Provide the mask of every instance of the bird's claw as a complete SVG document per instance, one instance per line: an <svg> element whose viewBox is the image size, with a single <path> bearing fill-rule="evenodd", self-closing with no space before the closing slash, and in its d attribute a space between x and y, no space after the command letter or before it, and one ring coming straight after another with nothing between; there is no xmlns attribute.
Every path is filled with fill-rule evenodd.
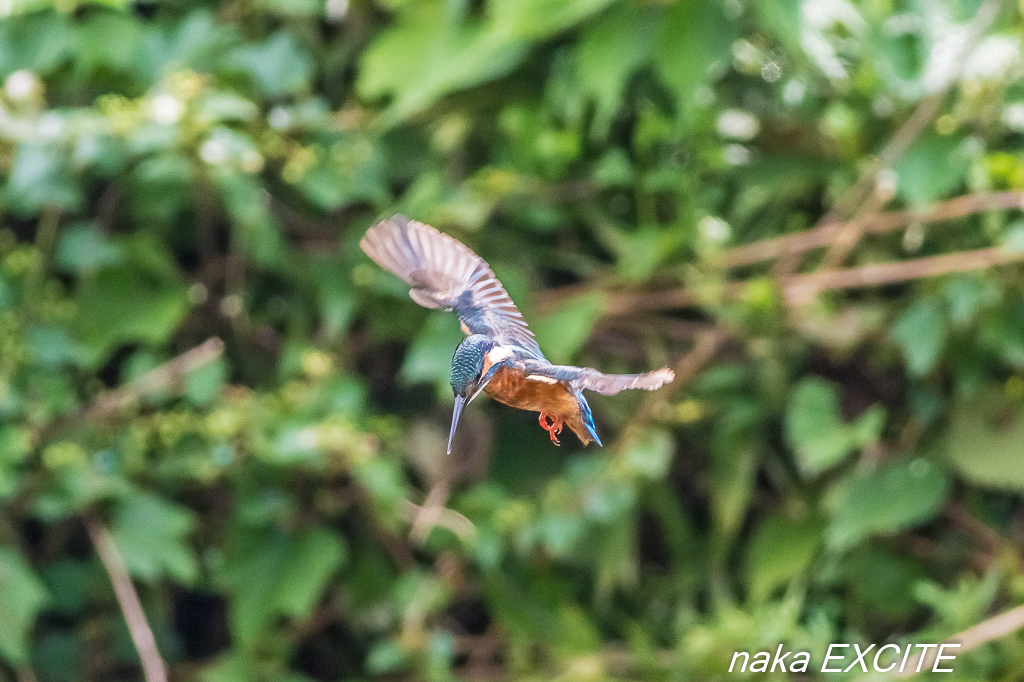
<svg viewBox="0 0 1024 682"><path fill-rule="evenodd" d="M556 446L560 445L557 436L560 432L564 423L562 419L556 418L542 411L539 416L539 422L542 428L548 432L551 440Z"/></svg>

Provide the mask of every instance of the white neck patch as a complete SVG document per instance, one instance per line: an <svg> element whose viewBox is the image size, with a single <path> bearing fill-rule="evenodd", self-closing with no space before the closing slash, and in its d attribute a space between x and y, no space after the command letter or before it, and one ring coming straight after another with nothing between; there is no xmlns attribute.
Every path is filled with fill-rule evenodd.
<svg viewBox="0 0 1024 682"><path fill-rule="evenodd" d="M497 346L488 351L487 358L488 362L492 365L512 357L514 353L509 349L501 346Z"/></svg>

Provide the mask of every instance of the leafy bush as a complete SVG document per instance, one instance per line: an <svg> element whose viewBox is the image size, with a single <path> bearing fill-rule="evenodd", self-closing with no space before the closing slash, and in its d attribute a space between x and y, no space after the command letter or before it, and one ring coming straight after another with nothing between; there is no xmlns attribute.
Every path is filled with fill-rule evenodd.
<svg viewBox="0 0 1024 682"><path fill-rule="evenodd" d="M153 3L16 0L0 6L0 167L0 677L38 681L140 679L149 631L174 678L212 681L342 679L705 679L724 676L734 651L808 649L819 662L830 642L936 642L1022 600L1020 413L1024 399L1024 221L1024 110L1019 7L972 0L915 3L794 1L492 0L277 0ZM468 410L452 456L443 455L451 401L447 366L461 333L453 316L416 307L399 280L368 262L357 242L373 221L397 211L440 227L488 258L552 360L624 372L673 365L680 379L658 393L593 400L605 448L584 450L569 436L556 451L531 415L481 401ZM1024 670L1019 633L957 656L957 679L1016 679Z"/></svg>

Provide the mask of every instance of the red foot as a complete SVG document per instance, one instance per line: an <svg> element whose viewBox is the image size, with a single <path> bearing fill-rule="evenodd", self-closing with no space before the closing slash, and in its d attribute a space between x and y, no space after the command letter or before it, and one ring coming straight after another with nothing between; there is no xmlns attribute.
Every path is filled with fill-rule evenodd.
<svg viewBox="0 0 1024 682"><path fill-rule="evenodd" d="M539 422L542 428L548 432L552 442L557 446L560 444L556 436L560 433L564 423L564 421L542 411L539 416Z"/></svg>

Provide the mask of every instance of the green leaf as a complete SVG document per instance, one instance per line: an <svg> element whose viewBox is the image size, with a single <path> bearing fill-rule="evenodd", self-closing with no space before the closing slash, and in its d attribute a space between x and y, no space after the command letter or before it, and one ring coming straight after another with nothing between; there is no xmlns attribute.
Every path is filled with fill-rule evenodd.
<svg viewBox="0 0 1024 682"><path fill-rule="evenodd" d="M297 187L312 204L324 211L334 211L348 204L364 201L383 203L389 198L386 184L387 172L385 160L378 147L370 139L359 136L344 136L334 141L326 153L317 155L315 164L298 179Z"/></svg>
<svg viewBox="0 0 1024 682"><path fill-rule="evenodd" d="M946 459L962 478L974 485L1019 493L1024 492L1024 469L1021 458L1021 447L1024 442L1024 415L1019 410L1007 413L993 408L999 403L989 398L956 405L951 412L948 430L944 439L944 451Z"/></svg>
<svg viewBox="0 0 1024 682"><path fill-rule="evenodd" d="M917 562L893 549L869 542L861 545L851 551L845 561L846 583L852 600L875 613L901 619L912 616L918 606L914 598L914 589L927 574Z"/></svg>
<svg viewBox="0 0 1024 682"><path fill-rule="evenodd" d="M92 362L98 361L118 344L128 342L165 343L180 323L188 309L188 298L184 287L153 277L134 268L105 268L99 272L94 281L81 289L79 296L79 328L84 350Z"/></svg>
<svg viewBox="0 0 1024 682"><path fill-rule="evenodd" d="M913 376L924 376L933 368L940 355L945 343L946 335L946 327L942 311L936 303L929 300L917 302L905 311L894 323L892 333L893 337L903 352L908 371Z"/></svg>
<svg viewBox="0 0 1024 682"><path fill-rule="evenodd" d="M898 177L897 187L899 193L907 202L917 205L929 204L940 198L962 182L970 165L964 141L952 135L945 136L933 134L917 142L896 165L895 169Z"/></svg>
<svg viewBox="0 0 1024 682"><path fill-rule="evenodd" d="M17 491L20 477L19 467L30 452L31 439L30 432L24 428L8 425L0 426L0 501L7 499Z"/></svg>
<svg viewBox="0 0 1024 682"><path fill-rule="evenodd" d="M896 532L928 521L939 511L949 491L949 481L943 472L930 461L919 458L909 458L886 463L870 471L857 471L840 483L831 492L828 506L832 512L828 532L828 544L834 549L845 549L851 547L872 534Z"/></svg>
<svg viewBox="0 0 1024 682"><path fill-rule="evenodd" d="M402 380L409 383L432 383L436 385L439 396L451 396L449 380L449 372L454 351L465 337L460 328L457 320L453 315L435 312L427 316L426 323L409 348L401 369Z"/></svg>
<svg viewBox="0 0 1024 682"><path fill-rule="evenodd" d="M612 122L621 105L621 99L630 78L640 66L651 59L654 44L649 38L657 29L659 15L650 7L631 3L616 4L595 21L585 25L577 47L577 58L581 89L595 99L596 105L595 117L591 128L596 137L602 138L607 135Z"/></svg>
<svg viewBox="0 0 1024 682"><path fill-rule="evenodd" d="M231 56L230 63L237 68L247 73L264 95L272 97L301 92L309 88L314 72L314 64L310 55L295 39L289 32L280 31L275 33L263 43L247 45L237 48Z"/></svg>
<svg viewBox="0 0 1024 682"><path fill-rule="evenodd" d="M224 574L233 597L230 614L231 629L243 646L249 646L269 634L273 617L282 615L300 619L309 616L327 586L327 582L346 559L347 553L341 537L335 532L319 526L291 536L278 533L251 535L242 539L243 545L238 554L230 559Z"/></svg>
<svg viewBox="0 0 1024 682"><path fill-rule="evenodd" d="M23 144L17 148L3 193L4 200L9 210L24 216L36 214L46 207L72 210L78 206L82 198L78 185L70 172L71 166L58 149L38 144Z"/></svg>
<svg viewBox="0 0 1024 682"><path fill-rule="evenodd" d="M437 0L406 3L394 25L379 35L363 56L357 87L362 96L373 99L388 95L393 97L389 114L391 120L403 119L429 106L446 94L483 83L503 75L514 68L526 57L530 43L554 35L608 5L611 0L527 0L492 3L484 20L477 21L465 16L465 7Z"/></svg>
<svg viewBox="0 0 1024 682"><path fill-rule="evenodd" d="M186 585L192 583L198 575L198 566L194 555L187 542L189 536L194 529L195 523L192 513L153 494L140 493L131 496L119 503L114 514L111 532L114 541L123 556L129 572L143 580L154 581L166 576Z"/></svg>
<svg viewBox="0 0 1024 682"><path fill-rule="evenodd" d="M656 38L656 65L659 74L676 96L676 105L684 121L695 106L694 95L699 87L712 84L727 68L735 29L724 13L724 2L699 2L695 0L682 0L671 5L662 20L660 36Z"/></svg>
<svg viewBox="0 0 1024 682"><path fill-rule="evenodd" d="M395 25L379 35L364 54L357 84L360 94L370 100L392 94L391 117L396 120L404 118L430 105L438 98L450 92L475 85L505 73L519 63L526 53L525 45L515 40L510 31L491 31L487 25L464 22L450 4L435 0L407 4Z"/></svg>
<svg viewBox="0 0 1024 682"><path fill-rule="evenodd" d="M256 265L269 268L280 265L285 258L285 247L280 225L272 215L267 204L269 200L264 189L254 176L238 172L218 172L213 175L222 192L225 206L234 226L233 239L238 247L251 258Z"/></svg>
<svg viewBox="0 0 1024 682"><path fill-rule="evenodd" d="M521 0L513 3L496 2L492 4L493 12L491 22L496 30L500 28L523 40L537 40L545 38L567 29L611 4L613 0Z"/></svg>
<svg viewBox="0 0 1024 682"><path fill-rule="evenodd" d="M754 532L746 551L745 569L748 588L753 602L763 602L777 588L799 576L810 566L812 561L823 545L824 537L824 523L812 517L793 519L771 514L763 519Z"/></svg>
<svg viewBox="0 0 1024 682"><path fill-rule="evenodd" d="M297 618L303 618L311 613L332 575L343 564L347 553L339 535L324 528L313 528L292 540L287 562L283 566L274 598L281 614Z"/></svg>
<svg viewBox="0 0 1024 682"><path fill-rule="evenodd" d="M5 76L15 71L25 69L41 75L48 74L75 54L75 34L67 13L41 12L31 12L32 7L25 7L26 14L22 16L7 16L0 24L0 72ZM52 2L45 0L39 6L52 6Z"/></svg>
<svg viewBox="0 0 1024 682"><path fill-rule="evenodd" d="M605 311L604 296L596 291L575 298L561 305L554 311L532 321L530 325L543 352L556 364L565 364L571 361L574 356L590 335L591 331Z"/></svg>
<svg viewBox="0 0 1024 682"><path fill-rule="evenodd" d="M367 672L377 675L396 672L402 669L407 661L407 656L401 645L397 641L385 640L376 643L371 647L367 656L366 666Z"/></svg>
<svg viewBox="0 0 1024 682"><path fill-rule="evenodd" d="M190 402L198 406L207 406L217 399L221 392L228 374L229 367L222 357L193 370L186 375L184 383L184 393Z"/></svg>
<svg viewBox="0 0 1024 682"><path fill-rule="evenodd" d="M307 256L304 267L310 275L316 294L324 331L329 339L335 339L345 331L354 312L356 303L351 280L351 272L334 254L314 253Z"/></svg>
<svg viewBox="0 0 1024 682"><path fill-rule="evenodd" d="M792 391L786 410L785 437L795 452L801 471L812 476L819 474L839 464L855 449L877 441L884 423L884 410L877 406L866 411L854 423L847 425L841 420L839 397L834 385L818 377L808 377L800 381Z"/></svg>
<svg viewBox="0 0 1024 682"><path fill-rule="evenodd" d="M645 430L643 434L638 440L628 443L623 454L623 462L633 474L649 480L660 480L666 475L671 464L675 449L675 444L670 434L662 429L652 428Z"/></svg>
<svg viewBox="0 0 1024 682"><path fill-rule="evenodd" d="M710 474L711 509L716 537L720 542L731 538L738 532L749 505L755 482L757 456L759 449L758 434L750 428L741 428L733 432L721 434L715 439ZM728 426L722 430L732 431Z"/></svg>
<svg viewBox="0 0 1024 682"><path fill-rule="evenodd" d="M44 586L22 555L10 547L0 546L0 656L14 665L24 664L28 656L28 635L42 606L47 602L48 596Z"/></svg>
<svg viewBox="0 0 1024 682"><path fill-rule="evenodd" d="M66 272L77 274L93 272L103 267L122 264L124 257L124 249L107 235L98 231L94 223L87 222L70 225L62 231L56 254L57 264Z"/></svg>
<svg viewBox="0 0 1024 682"><path fill-rule="evenodd" d="M76 52L75 69L83 74L94 75L106 72L132 77L140 82L148 77L147 61L142 56L142 25L128 13L105 11L89 12L77 28L76 35L78 42Z"/></svg>

